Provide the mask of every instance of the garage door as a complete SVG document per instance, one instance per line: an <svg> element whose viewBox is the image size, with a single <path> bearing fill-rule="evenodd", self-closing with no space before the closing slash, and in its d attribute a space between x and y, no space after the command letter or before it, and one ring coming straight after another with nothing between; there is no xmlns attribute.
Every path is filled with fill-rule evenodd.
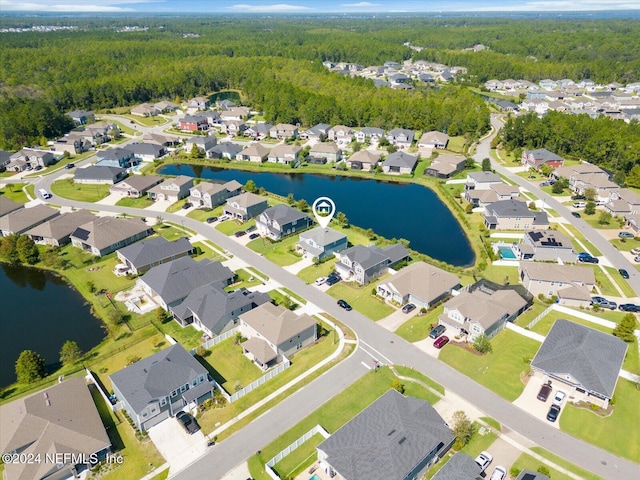
<svg viewBox="0 0 640 480"><path fill-rule="evenodd" d="M167 419L170 417L169 410L164 411L158 415L148 420L142 424L145 430L147 430L150 428Z"/></svg>

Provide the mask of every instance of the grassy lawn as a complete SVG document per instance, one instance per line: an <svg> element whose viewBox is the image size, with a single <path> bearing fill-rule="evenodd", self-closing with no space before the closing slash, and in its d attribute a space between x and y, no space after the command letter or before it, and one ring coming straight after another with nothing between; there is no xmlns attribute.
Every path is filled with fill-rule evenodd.
<svg viewBox="0 0 640 480"><path fill-rule="evenodd" d="M250 227L255 225L255 219L252 219L244 223L234 220L229 220L219 223L214 227L221 232L228 236L233 235L239 231L245 230Z"/></svg>
<svg viewBox="0 0 640 480"><path fill-rule="evenodd" d="M180 211L184 205L188 202L188 198L184 198L184 199L179 200L168 207L164 210L168 213L174 213Z"/></svg>
<svg viewBox="0 0 640 480"><path fill-rule="evenodd" d="M281 478L291 478L299 474L312 464L317 458L316 446L320 444L325 439L322 435L318 433L302 444L279 462L273 466L275 471Z"/></svg>
<svg viewBox="0 0 640 480"><path fill-rule="evenodd" d="M567 475L556 470L544 464L538 460L531 456L525 453L522 453L515 462L512 467L521 470L527 469L531 470L535 472L540 467L544 465L549 471L550 478L554 480L572 480L572 478Z"/></svg>
<svg viewBox="0 0 640 480"><path fill-rule="evenodd" d="M183 327L174 320L170 319L164 322L166 323L158 324L156 323L162 332L172 337L186 349L189 350L195 348L201 344L201 340L203 333L192 326Z"/></svg>
<svg viewBox="0 0 640 480"><path fill-rule="evenodd" d="M262 255L274 263L280 266L285 266L290 265L299 261L301 257L293 253L298 236L294 235L278 242L273 242L266 239L260 238L250 241L247 245L250 249Z"/></svg>
<svg viewBox="0 0 640 480"><path fill-rule="evenodd" d="M600 212L596 211L595 215L585 215L587 214L582 215L582 219L595 229L602 229L606 230L615 229L622 229L618 221L614 219L610 219L609 223L603 224L599 223L600 216Z"/></svg>
<svg viewBox="0 0 640 480"><path fill-rule="evenodd" d="M188 236L182 228L178 228L167 224L163 224L159 225L155 225L154 228L155 232L159 235L170 241L175 240L182 237Z"/></svg>
<svg viewBox="0 0 640 480"><path fill-rule="evenodd" d="M204 357L204 365L218 384L222 386L228 393L233 393L261 377L264 373L261 369L242 354L242 346L234 344L235 338L230 338L213 347L208 355Z"/></svg>
<svg viewBox="0 0 640 480"><path fill-rule="evenodd" d="M445 389L440 385L426 376L421 373L414 370L408 367L400 366L394 366L394 368L398 374L398 375L413 378L420 382L424 383L434 390L438 391L441 395L445 395Z"/></svg>
<svg viewBox="0 0 640 480"><path fill-rule="evenodd" d="M481 276L486 279L502 285L507 283L514 284L519 284L518 271L518 267L495 265L489 265L485 270L481 272Z"/></svg>
<svg viewBox="0 0 640 480"><path fill-rule="evenodd" d="M432 325L436 325L438 321L438 316L444 312L444 304L442 304L431 310L425 315L421 316L417 315L402 324L395 332L399 336L412 343L427 338L432 328Z"/></svg>
<svg viewBox="0 0 640 480"><path fill-rule="evenodd" d="M334 270L337 259L333 258L318 265L312 265L301 270L297 275L299 277L304 280L307 284L312 283L319 277L327 277L330 272Z"/></svg>
<svg viewBox="0 0 640 480"><path fill-rule="evenodd" d="M534 356L539 347L540 343L509 330L504 330L491 340L494 352L480 356L470 352L465 349L451 345L442 349L438 358L508 400L513 401L522 393L524 386L519 375L528 368L528 363Z"/></svg>
<svg viewBox="0 0 640 480"><path fill-rule="evenodd" d="M154 204L154 201L145 196L139 198L127 197L121 199L116 202L116 206L130 207L143 209L148 207Z"/></svg>
<svg viewBox="0 0 640 480"><path fill-rule="evenodd" d="M247 270L253 273L254 275L267 281L269 280L269 277L255 268L253 267L247 267Z"/></svg>
<svg viewBox="0 0 640 480"><path fill-rule="evenodd" d="M608 271L611 276L611 280L615 282L619 287L622 291L626 297L635 297L636 293L626 280L622 278L620 274L616 268L604 266L604 268Z"/></svg>
<svg viewBox="0 0 640 480"><path fill-rule="evenodd" d="M109 193L109 185L95 184L75 184L72 179L63 179L52 182L51 189L52 193L67 199L85 202L96 202L106 197Z"/></svg>
<svg viewBox="0 0 640 480"><path fill-rule="evenodd" d="M634 248L640 247L640 240L635 239L616 239L618 238L610 240L610 243L615 246L618 250L622 251L626 251L628 252Z"/></svg>
<svg viewBox="0 0 640 480"><path fill-rule="evenodd" d="M256 278L253 274L243 269L240 269L235 272L237 276L237 281L233 284L225 288L225 290L230 291L242 288L248 288L259 285L262 285L263 283L260 279Z"/></svg>
<svg viewBox="0 0 640 480"><path fill-rule="evenodd" d="M611 280L602 270L598 265L587 264L593 268L595 275L596 283L600 289L603 295L619 296L619 292L614 286ZM619 276L617 272L615 273Z"/></svg>
<svg viewBox="0 0 640 480"><path fill-rule="evenodd" d="M541 302L537 299L534 299L532 306L526 311L516 319L515 323L521 327L525 327L534 319L550 306Z"/></svg>
<svg viewBox="0 0 640 480"><path fill-rule="evenodd" d="M206 219L210 217L222 215L223 207L219 206L214 209L205 208L201 208L195 209L191 211L187 214L187 217L195 219L199 221L206 221Z"/></svg>
<svg viewBox="0 0 640 480"><path fill-rule="evenodd" d="M281 286L281 290L287 295L294 300L304 306L307 302L307 300L295 294L294 292L287 288Z"/></svg>
<svg viewBox="0 0 640 480"><path fill-rule="evenodd" d="M352 307L372 320L379 320L393 313L396 310L382 301L379 297L371 295L372 285L366 285L362 287L351 286L343 282L339 282L327 290L330 295L337 299L343 299L349 303Z"/></svg>
<svg viewBox="0 0 640 480"><path fill-rule="evenodd" d="M272 299L277 306L282 306L291 310L295 310L301 307L301 305L295 301L297 300L276 290L272 290L267 293Z"/></svg>
<svg viewBox="0 0 640 480"><path fill-rule="evenodd" d="M134 121L135 123L140 124L146 126L157 126L166 124L169 122L165 118L158 116L152 116L144 117L136 115L130 114L126 114L122 116Z"/></svg>
<svg viewBox="0 0 640 480"><path fill-rule="evenodd" d="M540 447L531 447L531 450L539 455L568 470L580 476L586 480L602 480L602 478L573 464L562 458ZM555 479L557 477L554 474L553 478ZM558 478L562 478L558 476Z"/></svg>
<svg viewBox="0 0 640 480"><path fill-rule="evenodd" d="M589 253L594 256L601 256L602 254L599 250L580 233L573 225L567 224L560 224L562 229L563 228L568 231L570 237L574 237L582 243L586 248ZM583 248L575 244L577 251L581 251Z"/></svg>
<svg viewBox="0 0 640 480"><path fill-rule="evenodd" d="M36 198L35 191L35 185L31 184L30 184L25 187L26 192L30 197L35 199Z"/></svg>
<svg viewBox="0 0 640 480"><path fill-rule="evenodd" d="M207 258L216 261L223 261L227 260L227 258L213 250L208 245L203 242L194 242L193 246L200 249L201 253L194 258L199 261L203 258Z"/></svg>
<svg viewBox="0 0 640 480"><path fill-rule="evenodd" d="M14 184L6 184L8 185L0 190L0 194L13 201L19 203L27 203L28 199L25 193L22 189L25 184L19 183Z"/></svg>
<svg viewBox="0 0 640 480"><path fill-rule="evenodd" d="M449 141L447 145L447 150L457 153L464 153L464 147L467 141L463 136L453 136L455 137L450 137Z"/></svg>

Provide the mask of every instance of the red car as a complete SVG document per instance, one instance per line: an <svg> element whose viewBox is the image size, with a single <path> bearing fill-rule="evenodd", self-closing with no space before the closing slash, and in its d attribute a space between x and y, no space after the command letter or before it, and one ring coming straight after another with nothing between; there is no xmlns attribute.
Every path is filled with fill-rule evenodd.
<svg viewBox="0 0 640 480"><path fill-rule="evenodd" d="M440 349L449 342L449 338L446 336L441 336L435 340L433 344L435 348Z"/></svg>

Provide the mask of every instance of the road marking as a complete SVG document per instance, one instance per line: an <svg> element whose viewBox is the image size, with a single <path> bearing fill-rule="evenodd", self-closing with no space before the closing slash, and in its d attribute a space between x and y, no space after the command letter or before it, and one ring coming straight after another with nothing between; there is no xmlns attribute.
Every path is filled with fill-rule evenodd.
<svg viewBox="0 0 640 480"><path fill-rule="evenodd" d="M362 365L366 368L370 370L372 368L364 362L361 362Z"/></svg>
<svg viewBox="0 0 640 480"><path fill-rule="evenodd" d="M378 361L380 357L385 360L388 364L392 365L395 362L393 362L387 357L381 353L373 347L367 343L360 339L360 343L367 346L369 348L373 351L379 356ZM363 349L363 350L374 358L376 358L368 352L367 351Z"/></svg>

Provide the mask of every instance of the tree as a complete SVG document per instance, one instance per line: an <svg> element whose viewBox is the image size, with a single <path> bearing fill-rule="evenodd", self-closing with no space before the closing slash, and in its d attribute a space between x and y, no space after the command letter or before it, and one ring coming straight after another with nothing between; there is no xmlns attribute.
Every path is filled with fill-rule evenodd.
<svg viewBox="0 0 640 480"><path fill-rule="evenodd" d="M549 176L553 170L553 168L547 164L545 163L539 167L540 169L541 174L545 176L545 177L549 177Z"/></svg>
<svg viewBox="0 0 640 480"><path fill-rule="evenodd" d="M254 193L255 192L257 188L255 182L252 180L248 180L244 186L244 190L248 192Z"/></svg>
<svg viewBox="0 0 640 480"><path fill-rule="evenodd" d="M8 262L13 263L19 263L19 256L17 250L17 243L18 235L12 234L8 236L1 239L0 248L0 256L7 260Z"/></svg>
<svg viewBox="0 0 640 480"><path fill-rule="evenodd" d="M304 199L302 199L298 201L296 205L298 209L304 212L308 211L309 207L309 206L306 200Z"/></svg>
<svg viewBox="0 0 640 480"><path fill-rule="evenodd" d="M588 201L594 201L596 198L597 193L594 187L589 187L584 190L583 194Z"/></svg>
<svg viewBox="0 0 640 480"><path fill-rule="evenodd" d="M34 241L31 237L24 235L19 235L16 244L16 250L20 261L29 265L32 265L38 262L39 258L39 252L36 245Z"/></svg>
<svg viewBox="0 0 640 480"><path fill-rule="evenodd" d="M68 340L62 346L60 352L60 362L64 365L71 365L75 363L81 359L82 353L78 346L76 342Z"/></svg>
<svg viewBox="0 0 640 480"><path fill-rule="evenodd" d="M625 181L627 186L632 187L640 188L640 165L636 164L631 169L627 175Z"/></svg>
<svg viewBox="0 0 640 480"><path fill-rule="evenodd" d="M549 468L547 466L543 465L542 465L538 467L537 472L542 474L543 475L549 476L550 474Z"/></svg>
<svg viewBox="0 0 640 480"><path fill-rule="evenodd" d="M474 433L474 427L472 422L466 415L464 411L460 410L453 413L453 431L456 436L457 449L461 448L469 442Z"/></svg>
<svg viewBox="0 0 640 480"><path fill-rule="evenodd" d="M492 346L489 339L486 334L482 334L475 338L474 347L478 352L483 353L492 353Z"/></svg>
<svg viewBox="0 0 640 480"><path fill-rule="evenodd" d="M599 216L598 223L601 225L608 225L611 221L613 217L612 217L611 213L610 213L606 211L602 211Z"/></svg>
<svg viewBox="0 0 640 480"><path fill-rule="evenodd" d="M348 220L347 216L342 212L338 212L336 215L336 219L340 225L344 226L348 226L349 223Z"/></svg>
<svg viewBox="0 0 640 480"><path fill-rule="evenodd" d="M17 360L15 365L15 369L18 383L26 384L32 383L43 378L46 374L45 361L39 354L31 350L22 351Z"/></svg>
<svg viewBox="0 0 640 480"><path fill-rule="evenodd" d="M482 161L482 171L491 171L491 162L489 158L484 158Z"/></svg>
<svg viewBox="0 0 640 480"><path fill-rule="evenodd" d="M204 153L198 146L195 142L192 146L190 153L191 158L197 159L204 158L205 154Z"/></svg>
<svg viewBox="0 0 640 480"><path fill-rule="evenodd" d="M373 230L374 229L368 228L365 233L368 239L373 241L374 240L376 239L376 236Z"/></svg>
<svg viewBox="0 0 640 480"><path fill-rule="evenodd" d="M591 201L588 201L584 209L584 213L587 215L591 215L595 214L596 209L596 205L595 202Z"/></svg>
<svg viewBox="0 0 640 480"><path fill-rule="evenodd" d="M295 199L293 193L289 193L287 197L287 202L289 205L293 205L295 203Z"/></svg>
<svg viewBox="0 0 640 480"><path fill-rule="evenodd" d="M557 194L561 194L564 190L563 182L557 181L553 184L552 189L552 193Z"/></svg>
<svg viewBox="0 0 640 480"><path fill-rule="evenodd" d="M468 156L465 160L465 169L471 169L475 167L475 161L473 158L469 157ZM432 157L433 159L433 154Z"/></svg>
<svg viewBox="0 0 640 480"><path fill-rule="evenodd" d="M400 380L396 378L396 379L393 380L390 386L397 391L402 394L404 394L405 390L405 386L404 384L400 382Z"/></svg>
<svg viewBox="0 0 640 480"><path fill-rule="evenodd" d="M633 313L627 313L622 319L616 326L613 331L613 335L628 343L634 342L635 339L634 332L637 326L637 322L635 317Z"/></svg>

